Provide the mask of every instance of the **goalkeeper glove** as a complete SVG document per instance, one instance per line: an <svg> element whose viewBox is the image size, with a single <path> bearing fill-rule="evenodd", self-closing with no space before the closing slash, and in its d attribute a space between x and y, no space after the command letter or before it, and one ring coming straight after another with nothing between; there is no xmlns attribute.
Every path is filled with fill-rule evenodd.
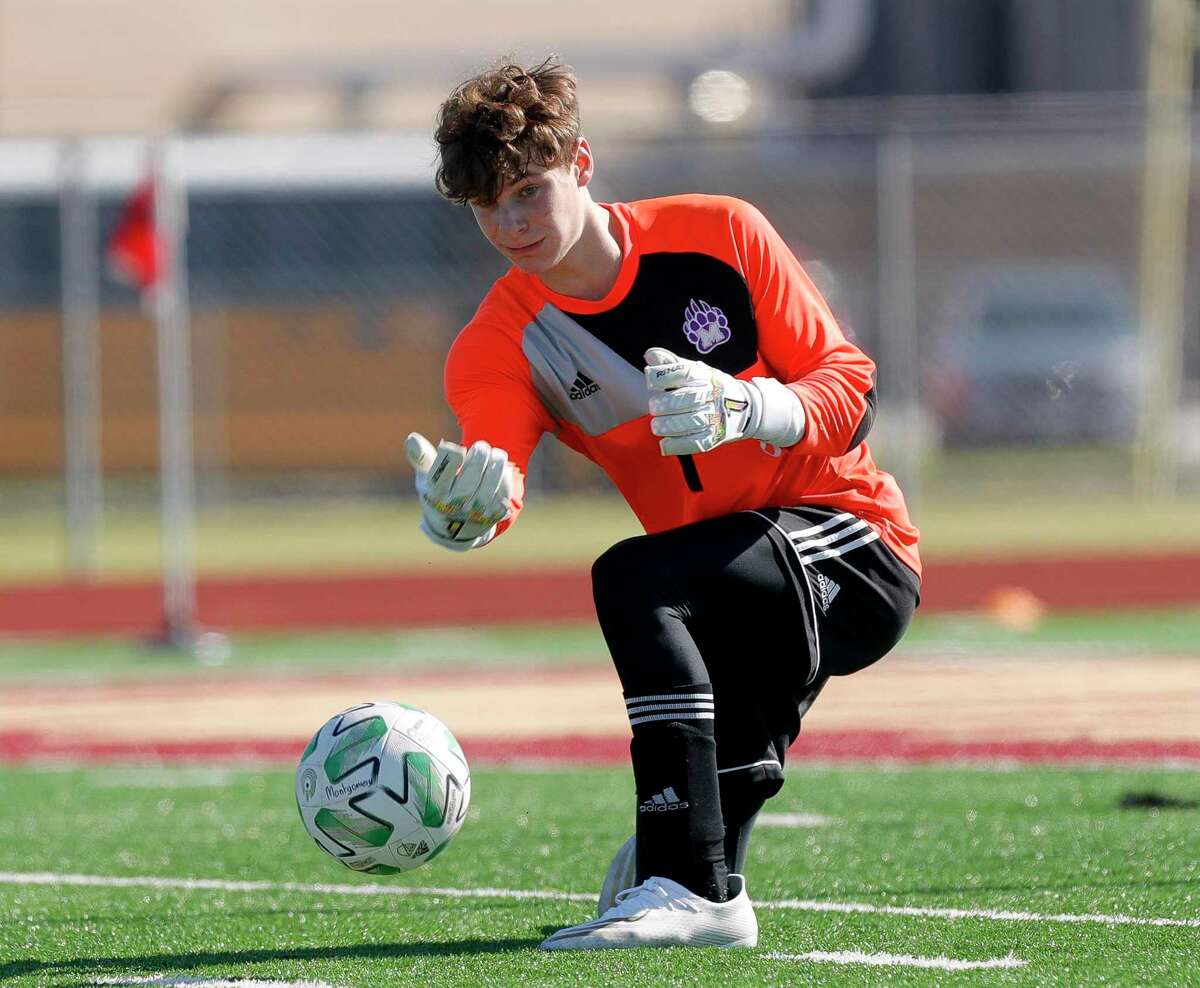
<svg viewBox="0 0 1200 988"><path fill-rule="evenodd" d="M746 438L753 438L781 447L792 446L803 437L805 426L804 411L798 396L776 379L764 377L743 381L701 362L679 357L667 349L655 347L644 354L652 432L659 437L661 454L681 456L710 451L720 445Z"/></svg>
<svg viewBox="0 0 1200 988"><path fill-rule="evenodd" d="M495 537L498 524L509 515L514 488L514 467L508 461L507 452L478 440L468 449L443 439L435 449L425 437L414 431L406 439L406 456L416 475L416 489L422 512L420 528L435 544L454 551L465 551L485 545Z"/></svg>

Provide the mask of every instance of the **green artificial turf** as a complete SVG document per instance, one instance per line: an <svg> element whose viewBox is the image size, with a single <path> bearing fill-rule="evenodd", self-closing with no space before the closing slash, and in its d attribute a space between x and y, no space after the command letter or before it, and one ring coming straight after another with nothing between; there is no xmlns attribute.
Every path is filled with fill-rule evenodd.
<svg viewBox="0 0 1200 988"><path fill-rule="evenodd" d="M1199 809L1121 810L1127 792L1152 790L1184 801L1200 799L1198 774L1164 769L795 767L769 810L818 816L802 829L759 826L747 868L750 895L759 902L760 946L752 951L679 950L594 954L543 954L534 949L547 930L590 917L590 902L444 895L360 896L309 888L314 884L595 892L611 853L631 829L633 799L627 772L615 769L477 770L469 820L443 856L405 877L367 880L325 857L301 830L288 769L89 765L0 769L0 982L6 986L77 986L124 978L310 980L351 988L391 985L1014 985L1193 985L1200 962L1200 929L1037 918L1063 914L1194 920L1200 916ZM856 966L772 958L814 951L852 951L975 960L1013 957L1029 963L1020 969L954 972ZM239 890L20 884L13 872L301 883L305 887ZM785 898L818 903L1014 911L1026 918L943 917L766 907Z"/></svg>
<svg viewBox="0 0 1200 988"><path fill-rule="evenodd" d="M467 628L433 628L378 631L243 634L233 636L221 674L307 673L435 670L468 666L534 666L608 664L608 654L597 625L585 622L553 625L529 624ZM1200 656L1200 609L1184 608L1159 611L1052 613L1028 631L1007 628L979 614L918 615L899 648L901 653L917 655L1122 655L1132 657L1160 654ZM0 682L32 681L63 678L99 680L149 675L201 677L213 673L210 668L183 654L125 638L81 638L52 640L0 638Z"/></svg>
<svg viewBox="0 0 1200 988"><path fill-rule="evenodd" d="M406 495L388 500L339 498L230 504L200 510L195 535L197 572L203 577L274 574L397 571L478 573L542 566L585 568L611 544L642 531L628 507L615 495L533 495L514 530L483 550L465 555L437 551L418 531L416 503ZM1032 471L1054 469L1055 458L1041 457L1035 465L1023 457L991 459L992 468L1010 476L1015 488L989 493L950 485L913 502L912 514L921 532L925 560L1026 556L1053 557L1086 553L1200 552L1200 501L1195 496L1161 501L1132 499L1126 492L1093 491L1086 499L1031 482ZM62 511L54 498L40 507L0 511L0 584L54 582L68 577ZM103 580L144 580L158 577L160 557L158 506L151 500L113 507L105 515L96 541L93 577Z"/></svg>

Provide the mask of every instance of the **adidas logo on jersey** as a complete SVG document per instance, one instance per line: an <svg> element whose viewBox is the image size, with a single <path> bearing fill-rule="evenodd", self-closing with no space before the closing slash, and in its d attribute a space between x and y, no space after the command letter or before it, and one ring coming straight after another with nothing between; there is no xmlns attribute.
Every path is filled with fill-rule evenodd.
<svg viewBox="0 0 1200 988"><path fill-rule="evenodd" d="M840 590L841 585L817 572L816 577L817 591L819 598L819 603L822 613L827 613L830 606Z"/></svg>
<svg viewBox="0 0 1200 988"><path fill-rule="evenodd" d="M598 392L600 389L599 385L579 371L576 376L575 381L569 391L570 400L580 400Z"/></svg>
<svg viewBox="0 0 1200 988"><path fill-rule="evenodd" d="M666 787L661 793L655 794L649 799L640 804L638 813L657 812L664 812L689 808L689 802L680 800L673 787Z"/></svg>

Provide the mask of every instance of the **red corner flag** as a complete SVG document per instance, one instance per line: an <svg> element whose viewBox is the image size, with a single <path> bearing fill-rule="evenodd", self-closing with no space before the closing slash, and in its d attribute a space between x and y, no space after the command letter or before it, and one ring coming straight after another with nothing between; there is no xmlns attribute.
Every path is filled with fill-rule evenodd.
<svg viewBox="0 0 1200 988"><path fill-rule="evenodd" d="M164 250L156 235L154 220L154 178L150 177L141 181L126 201L107 244L106 255L111 268L117 277L144 291L155 286L163 275L165 268Z"/></svg>

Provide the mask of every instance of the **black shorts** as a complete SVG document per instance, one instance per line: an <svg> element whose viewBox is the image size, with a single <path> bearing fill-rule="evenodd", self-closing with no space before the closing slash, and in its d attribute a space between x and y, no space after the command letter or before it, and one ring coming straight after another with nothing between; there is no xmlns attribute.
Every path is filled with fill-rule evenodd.
<svg viewBox="0 0 1200 988"><path fill-rule="evenodd" d="M738 513L761 525L764 537L742 563L783 572L792 589L792 605L771 614L740 613L735 620L703 619L689 625L713 681L718 772L761 784L769 796L780 788L786 751L799 734L802 718L830 676L849 675L887 655L907 629L919 601L920 585L916 574L900 561L865 522L842 510L814 506L772 508Z"/></svg>

